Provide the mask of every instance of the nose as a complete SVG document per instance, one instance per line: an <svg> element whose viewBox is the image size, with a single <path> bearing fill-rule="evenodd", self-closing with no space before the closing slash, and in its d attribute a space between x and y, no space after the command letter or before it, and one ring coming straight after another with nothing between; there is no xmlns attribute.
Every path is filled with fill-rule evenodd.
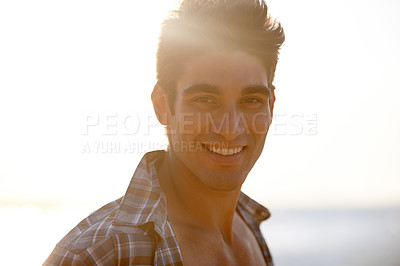
<svg viewBox="0 0 400 266"><path fill-rule="evenodd" d="M225 108L219 110L213 117L215 121L213 128L214 133L218 134L224 137L225 141L232 141L241 135L245 133L246 129L246 121L244 115L241 111L236 104L232 103L225 106Z"/></svg>

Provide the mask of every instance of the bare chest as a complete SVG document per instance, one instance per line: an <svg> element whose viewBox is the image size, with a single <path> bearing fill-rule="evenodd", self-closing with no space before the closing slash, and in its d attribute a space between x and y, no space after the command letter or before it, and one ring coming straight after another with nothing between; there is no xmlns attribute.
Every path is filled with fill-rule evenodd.
<svg viewBox="0 0 400 266"><path fill-rule="evenodd" d="M266 265L262 252L252 232L245 224L242 224L234 227L231 243L226 243L223 238L215 234L208 232L195 229L181 228L175 228L178 242L180 247L183 260L185 266L196 265L196 266L205 265L209 266L214 265L227 265L231 266L240 265Z"/></svg>

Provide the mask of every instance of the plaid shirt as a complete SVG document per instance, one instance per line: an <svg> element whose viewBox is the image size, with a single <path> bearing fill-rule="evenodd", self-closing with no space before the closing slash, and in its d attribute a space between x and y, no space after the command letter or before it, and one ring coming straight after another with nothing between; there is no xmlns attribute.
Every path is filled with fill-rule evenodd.
<svg viewBox="0 0 400 266"><path fill-rule="evenodd" d="M162 156L163 151L155 151L146 154L139 164L134 174L125 196L106 205L92 214L81 222L58 243L44 265L183 265L181 253L171 224L166 215L166 202L165 195L161 190L155 169L155 161ZM267 265L272 266L273 262L268 249L259 228L261 221L267 219L270 215L267 209L241 192L237 206L237 211L252 230L263 253Z"/></svg>

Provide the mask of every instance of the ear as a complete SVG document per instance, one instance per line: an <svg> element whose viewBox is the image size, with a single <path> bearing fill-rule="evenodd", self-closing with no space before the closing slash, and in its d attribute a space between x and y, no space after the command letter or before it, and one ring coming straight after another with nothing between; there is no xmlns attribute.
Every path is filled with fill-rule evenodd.
<svg viewBox="0 0 400 266"><path fill-rule="evenodd" d="M157 82L152 92L151 97L155 113L159 122L163 125L167 125L168 123L168 117L170 117L170 111L168 103L167 94L166 96L165 91Z"/></svg>

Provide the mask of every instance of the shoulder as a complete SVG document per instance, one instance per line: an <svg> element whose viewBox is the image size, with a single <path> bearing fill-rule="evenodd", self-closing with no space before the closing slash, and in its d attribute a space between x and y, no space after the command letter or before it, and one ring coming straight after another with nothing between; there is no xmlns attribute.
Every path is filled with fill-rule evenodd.
<svg viewBox="0 0 400 266"><path fill-rule="evenodd" d="M153 259L155 246L154 235L148 234L145 228L115 224L115 218L120 206L121 198L108 204L93 213L83 220L64 237L56 246L44 265L86 265L107 264L113 264L118 261L132 264L134 258L139 259L137 254L141 254L140 260L144 260L144 264L151 263Z"/></svg>

